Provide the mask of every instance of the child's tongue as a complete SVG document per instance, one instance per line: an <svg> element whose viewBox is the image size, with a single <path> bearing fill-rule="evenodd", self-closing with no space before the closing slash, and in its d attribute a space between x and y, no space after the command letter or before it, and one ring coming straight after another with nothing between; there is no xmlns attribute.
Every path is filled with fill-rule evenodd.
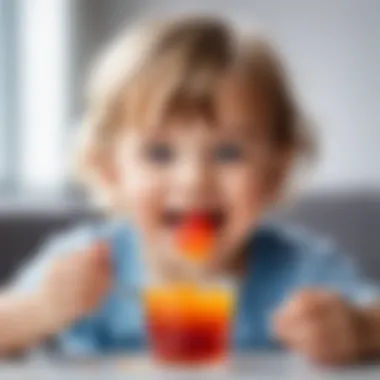
<svg viewBox="0 0 380 380"><path fill-rule="evenodd" d="M213 247L216 231L216 226L212 216L208 213L200 213L198 212L190 214L183 218L176 231L177 237L177 247L180 253L192 260L199 261L206 260L208 256L211 252Z"/></svg>

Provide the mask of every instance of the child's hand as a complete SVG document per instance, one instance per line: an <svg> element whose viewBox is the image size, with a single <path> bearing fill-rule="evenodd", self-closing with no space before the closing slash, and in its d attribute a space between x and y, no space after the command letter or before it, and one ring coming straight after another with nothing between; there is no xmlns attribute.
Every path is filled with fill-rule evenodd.
<svg viewBox="0 0 380 380"><path fill-rule="evenodd" d="M341 364L355 362L363 353L363 342L358 338L362 338L362 325L360 311L352 307L337 295L329 292L314 290L308 290L295 294L276 315L274 319L274 329L277 336L286 346L304 355L312 361L322 364Z"/></svg>
<svg viewBox="0 0 380 380"><path fill-rule="evenodd" d="M98 243L83 251L73 253L58 259L53 263L47 274L40 289L40 298L43 302L46 312L47 319L51 325L53 330L60 329L82 317L93 310L101 301L105 295L110 285L111 274L108 248L103 244Z"/></svg>

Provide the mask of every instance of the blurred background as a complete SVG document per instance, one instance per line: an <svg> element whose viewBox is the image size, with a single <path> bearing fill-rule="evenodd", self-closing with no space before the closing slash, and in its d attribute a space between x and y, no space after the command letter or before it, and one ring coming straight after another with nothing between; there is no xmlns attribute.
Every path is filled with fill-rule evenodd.
<svg viewBox="0 0 380 380"><path fill-rule="evenodd" d="M321 149L320 159L299 202L291 208L278 213L278 217L312 227L335 238L356 255L370 274L380 278L380 245L378 235L380 231L380 45L380 0L186 0L0 0L0 280L7 277L24 257L48 233L87 216L89 212L68 181L68 165L71 145L70 140L82 111L82 86L90 63L99 49L120 29L139 20L176 14L203 13L223 15L247 29L260 29L269 35L280 48L290 68L301 101L316 123Z"/></svg>

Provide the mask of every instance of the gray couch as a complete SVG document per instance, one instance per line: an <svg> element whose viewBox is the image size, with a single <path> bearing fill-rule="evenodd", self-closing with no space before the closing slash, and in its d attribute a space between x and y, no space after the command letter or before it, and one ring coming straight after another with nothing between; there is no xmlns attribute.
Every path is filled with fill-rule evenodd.
<svg viewBox="0 0 380 380"><path fill-rule="evenodd" d="M321 234L326 235L337 241L341 247L357 258L365 273L375 279L380 280L380 192L358 192L354 193L337 193L314 196L310 196L276 213L276 218L286 223L290 222L303 225ZM20 213L4 212L0 215L0 282L4 282L12 273L21 262L34 252L44 237L69 225L73 225L93 216L86 212L80 211L71 211L67 212L55 211L45 212L32 211Z"/></svg>

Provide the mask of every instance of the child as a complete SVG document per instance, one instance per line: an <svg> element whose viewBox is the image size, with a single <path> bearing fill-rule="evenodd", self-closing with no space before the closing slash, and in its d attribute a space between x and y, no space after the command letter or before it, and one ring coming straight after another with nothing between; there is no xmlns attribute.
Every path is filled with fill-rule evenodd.
<svg viewBox="0 0 380 380"><path fill-rule="evenodd" d="M144 343L144 326L138 299L119 290L140 285L147 272L157 277L180 279L187 275L188 266L176 252L175 235L178 226L189 215L196 213L213 220L217 233L215 248L203 269L205 276L224 275L235 278L239 285L239 300L233 339L237 348L248 349L273 347L280 344L300 353L316 362L342 364L380 354L380 310L376 305L377 291L357 275L354 267L334 249L296 230L263 223L265 215L285 191L286 183L296 163L309 152L306 129L289 89L279 60L265 42L255 36L242 37L222 21L197 17L190 19L153 23L121 36L105 55L92 77L78 161L83 177L98 196L111 216L109 221L77 229L52 240L0 297L0 349L3 354L32 347L47 337L56 336L60 350L70 354L94 354L139 347Z"/></svg>

